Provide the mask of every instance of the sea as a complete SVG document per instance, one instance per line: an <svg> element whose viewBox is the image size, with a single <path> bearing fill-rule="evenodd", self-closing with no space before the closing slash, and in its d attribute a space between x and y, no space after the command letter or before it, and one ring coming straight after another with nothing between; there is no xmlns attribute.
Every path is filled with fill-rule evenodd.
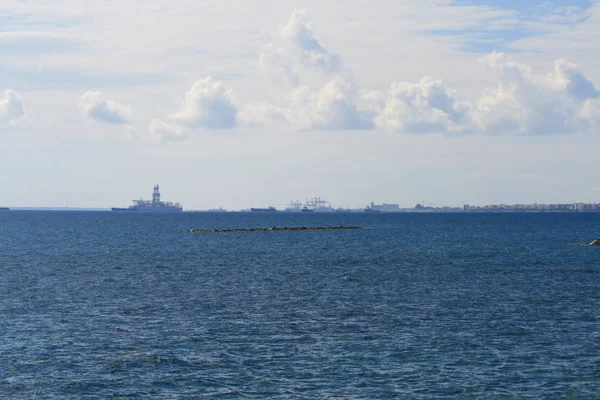
<svg viewBox="0 0 600 400"><path fill-rule="evenodd" d="M0 213L0 399L537 399L600 399L600 247L576 245L600 237L600 213L363 213L350 214L284 213L183 213L179 215L153 215L103 212L11 211ZM263 232L187 232L192 228L232 228L359 225L362 230L269 231Z"/></svg>

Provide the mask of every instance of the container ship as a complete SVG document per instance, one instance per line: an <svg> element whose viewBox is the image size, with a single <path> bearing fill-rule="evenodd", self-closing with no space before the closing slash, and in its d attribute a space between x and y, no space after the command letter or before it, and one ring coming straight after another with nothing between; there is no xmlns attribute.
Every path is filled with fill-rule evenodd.
<svg viewBox="0 0 600 400"><path fill-rule="evenodd" d="M159 185L155 185L154 188L151 201L145 200L133 200L133 204L128 207L124 208L115 207L111 208L112 211L123 212L157 213L179 213L183 212L183 208L180 203L164 202L160 200L160 194Z"/></svg>

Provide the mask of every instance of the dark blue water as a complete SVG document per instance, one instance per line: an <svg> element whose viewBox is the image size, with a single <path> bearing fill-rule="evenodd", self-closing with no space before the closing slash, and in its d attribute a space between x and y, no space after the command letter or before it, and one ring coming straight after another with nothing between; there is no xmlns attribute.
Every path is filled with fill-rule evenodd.
<svg viewBox="0 0 600 400"><path fill-rule="evenodd" d="M487 214L416 214L191 214L158 216L83 212L0 212L0 399L67 399L292 398L296 399L471 398L596 398L600 392L600 248L573 246L569 244L600 237L600 214ZM365 230L220 233L187 233L187 228L262 227L302 225L362 225Z"/></svg>

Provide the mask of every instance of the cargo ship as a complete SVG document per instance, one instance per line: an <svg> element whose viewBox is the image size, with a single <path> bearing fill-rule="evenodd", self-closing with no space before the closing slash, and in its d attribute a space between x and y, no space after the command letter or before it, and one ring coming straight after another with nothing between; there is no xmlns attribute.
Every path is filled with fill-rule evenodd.
<svg viewBox="0 0 600 400"><path fill-rule="evenodd" d="M0 207L0 211L7 211L11 209L8 207Z"/></svg>
<svg viewBox="0 0 600 400"><path fill-rule="evenodd" d="M160 194L159 185L155 185L154 188L151 201L145 200L133 200L133 204L125 208L114 207L110 209L113 211L120 212L129 212L152 213L179 213L183 212L183 208L180 203L164 202L160 200Z"/></svg>
<svg viewBox="0 0 600 400"><path fill-rule="evenodd" d="M271 206L267 208L251 208L250 211L253 212L277 212L277 210L275 207Z"/></svg>

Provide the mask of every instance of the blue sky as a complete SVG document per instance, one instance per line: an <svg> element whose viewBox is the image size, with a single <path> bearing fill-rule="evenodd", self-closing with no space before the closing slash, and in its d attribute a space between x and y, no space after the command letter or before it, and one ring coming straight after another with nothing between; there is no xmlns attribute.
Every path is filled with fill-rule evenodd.
<svg viewBox="0 0 600 400"><path fill-rule="evenodd" d="M542 1L520 0L454 0L452 4L459 5L464 5L487 6L504 9L516 10L525 13L536 13L541 9L555 9L561 7L579 7L585 9L590 7L593 2L592 0L556 0Z"/></svg>
<svg viewBox="0 0 600 400"><path fill-rule="evenodd" d="M539 23L573 26L587 20L587 12L594 2L590 0L560 0L540 2L534 1L490 0L486 1L474 0L454 0L452 4L458 7L485 7L514 12L515 21L507 28L496 28L484 25L458 30L438 30L433 32L443 36L460 37L463 42L463 51L477 53L487 53L494 50L503 51L517 51L511 47L511 42L535 36L548 30L549 26L540 26Z"/></svg>
<svg viewBox="0 0 600 400"><path fill-rule="evenodd" d="M8 0L0 8L0 55L0 170L9 171L0 175L0 205L106 207L127 205L132 198L148 197L154 184L160 183L165 199L180 202L188 209L265 207L318 196L347 207L363 207L372 201L412 206L424 199L431 204L446 205L501 203L600 201L600 187L595 178L600 120L600 43L600 3L589 1L437 1L427 2L376 0L277 2L151 0L144 5L63 0L53 2Z"/></svg>

